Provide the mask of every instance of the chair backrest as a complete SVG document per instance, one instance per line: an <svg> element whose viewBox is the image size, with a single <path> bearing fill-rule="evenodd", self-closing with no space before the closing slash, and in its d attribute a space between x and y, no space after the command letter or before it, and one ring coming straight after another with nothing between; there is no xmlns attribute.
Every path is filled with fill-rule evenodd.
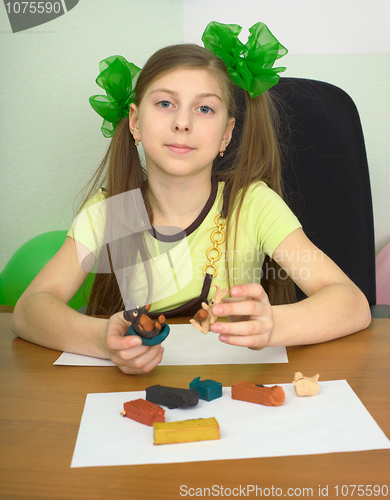
<svg viewBox="0 0 390 500"><path fill-rule="evenodd" d="M282 173L288 204L300 220L308 237L336 263L365 294L371 306L376 303L375 270L375 250L373 216L371 192L368 166L363 134L358 112L352 99L341 89L328 83L300 78L281 78L278 84L271 90L281 102L283 143L287 144L289 153L285 155ZM239 133L242 128L243 113L235 120ZM245 98L240 91L238 98L241 108L245 108ZM298 295L303 298L299 290Z"/></svg>

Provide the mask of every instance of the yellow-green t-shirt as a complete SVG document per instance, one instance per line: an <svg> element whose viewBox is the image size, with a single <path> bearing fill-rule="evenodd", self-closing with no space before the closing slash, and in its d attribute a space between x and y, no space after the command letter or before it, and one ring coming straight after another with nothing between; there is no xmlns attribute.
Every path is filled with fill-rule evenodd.
<svg viewBox="0 0 390 500"><path fill-rule="evenodd" d="M218 274L212 281L212 285L218 285L222 288L228 287L227 261L232 284L260 283L263 260L266 255L271 257L277 247L288 235L301 226L298 220L283 200L271 189L262 181L251 184L244 198L237 228L237 239L234 230L235 213L229 222L233 225L229 238L228 251L225 243L218 245L221 251L221 257L215 264L218 269ZM206 255L208 249L213 246L210 236L217 227L215 223L216 216L221 213L223 198L224 182L219 182L214 188L208 203L199 218L181 234L179 241L169 243L164 242L151 231L144 230L144 241L152 257L150 266L153 285L153 294L151 302L151 312L163 312L180 306L200 295L204 279L203 268L210 262ZM72 226L68 234L97 257L104 240L105 194L101 189L83 206L84 214L75 234ZM134 308L136 304L142 306L149 290L142 260L138 257L138 263L131 267L132 285L125 279L130 270L122 265L115 271L126 309ZM217 251L211 251L210 256L217 257ZM215 293L212 288L209 298ZM216 234L216 239L220 239L220 235ZM213 271L208 267L208 273Z"/></svg>

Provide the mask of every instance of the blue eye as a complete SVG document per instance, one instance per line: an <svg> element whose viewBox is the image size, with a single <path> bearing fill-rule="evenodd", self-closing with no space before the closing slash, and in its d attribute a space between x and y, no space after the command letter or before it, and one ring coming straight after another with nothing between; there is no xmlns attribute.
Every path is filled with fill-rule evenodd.
<svg viewBox="0 0 390 500"><path fill-rule="evenodd" d="M206 106L201 106L198 108L201 113L205 114L209 114L213 112L213 111L210 107Z"/></svg>
<svg viewBox="0 0 390 500"><path fill-rule="evenodd" d="M166 100L158 102L158 105L163 108L168 108L173 105L168 101L164 101Z"/></svg>

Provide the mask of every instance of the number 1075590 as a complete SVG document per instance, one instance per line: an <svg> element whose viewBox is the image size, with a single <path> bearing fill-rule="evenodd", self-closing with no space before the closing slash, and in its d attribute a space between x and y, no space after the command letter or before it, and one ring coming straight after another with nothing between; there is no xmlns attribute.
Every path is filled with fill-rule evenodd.
<svg viewBox="0 0 390 500"><path fill-rule="evenodd" d="M61 11L61 2L47 2L37 1L39 2L31 1L28 2L9 2L5 4L8 14L14 13L15 14L23 14L27 13L34 14L42 14L46 13L48 14L53 12L58 15Z"/></svg>
<svg viewBox="0 0 390 500"><path fill-rule="evenodd" d="M388 485L379 486L381 485L344 485L340 486L338 485L334 487L336 497L351 497L355 496L362 497L370 497L370 496L383 498L388 496L389 490Z"/></svg>

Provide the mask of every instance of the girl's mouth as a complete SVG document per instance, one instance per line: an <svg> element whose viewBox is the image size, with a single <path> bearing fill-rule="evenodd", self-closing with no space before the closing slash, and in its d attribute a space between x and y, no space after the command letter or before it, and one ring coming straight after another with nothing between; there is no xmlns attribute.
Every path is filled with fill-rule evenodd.
<svg viewBox="0 0 390 500"><path fill-rule="evenodd" d="M171 143L173 144L167 144L166 146L170 151L174 153L183 155L188 153L194 150L194 148L192 148L189 146L185 144Z"/></svg>

